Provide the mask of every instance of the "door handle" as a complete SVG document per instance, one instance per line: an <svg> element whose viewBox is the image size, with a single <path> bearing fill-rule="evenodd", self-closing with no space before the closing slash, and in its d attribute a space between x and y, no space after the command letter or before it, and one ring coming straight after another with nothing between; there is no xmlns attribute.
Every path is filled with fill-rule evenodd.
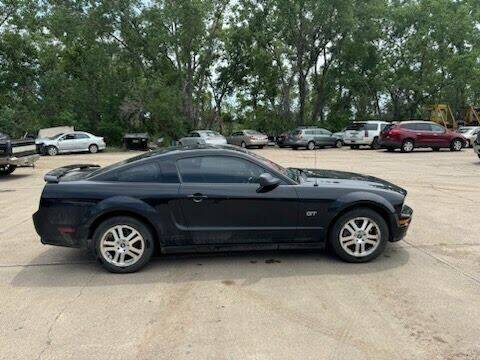
<svg viewBox="0 0 480 360"><path fill-rule="evenodd" d="M186 196L188 197L188 198L193 200L195 203L199 203L202 202L203 199L207 199L208 197L208 196L198 193L197 193Z"/></svg>

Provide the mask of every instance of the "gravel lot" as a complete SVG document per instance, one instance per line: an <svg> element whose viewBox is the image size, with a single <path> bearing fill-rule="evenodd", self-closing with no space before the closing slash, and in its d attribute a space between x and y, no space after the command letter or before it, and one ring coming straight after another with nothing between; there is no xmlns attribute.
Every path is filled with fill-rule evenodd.
<svg viewBox="0 0 480 360"><path fill-rule="evenodd" d="M316 252L270 252L231 254L170 256L154 259L150 266L137 274L117 275L107 273L82 250L41 246L30 217L37 209L45 171L64 165L75 163L96 163L104 165L135 155L131 153L83 154L41 158L35 169L20 169L8 178L0 180L0 359L10 359L267 359L480 359L480 161L470 148L459 153L420 151L408 154L366 150L353 151L345 148L317 150L317 167L359 172L384 178L409 190L407 202L414 210L414 219L405 241L390 245L382 256L370 264L346 264L327 254ZM257 152L285 166L314 167L314 151L266 149Z"/></svg>

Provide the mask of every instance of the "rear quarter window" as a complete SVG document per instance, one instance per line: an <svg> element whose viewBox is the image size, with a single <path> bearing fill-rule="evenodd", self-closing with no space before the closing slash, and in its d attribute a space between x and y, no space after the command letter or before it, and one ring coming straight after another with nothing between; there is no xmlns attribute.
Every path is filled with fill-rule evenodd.
<svg viewBox="0 0 480 360"><path fill-rule="evenodd" d="M348 126L347 125L346 131L351 130L357 131L364 130L365 128L365 124L363 123L354 123L356 124L352 124Z"/></svg>
<svg viewBox="0 0 480 360"><path fill-rule="evenodd" d="M365 129L368 130L374 131L378 130L378 124L367 123L366 125L365 123Z"/></svg>
<svg viewBox="0 0 480 360"><path fill-rule="evenodd" d="M177 169L174 163L169 161L167 162L150 161L145 163L132 165L126 168L121 168L101 175L95 180L117 182L148 183L177 183L179 182Z"/></svg>

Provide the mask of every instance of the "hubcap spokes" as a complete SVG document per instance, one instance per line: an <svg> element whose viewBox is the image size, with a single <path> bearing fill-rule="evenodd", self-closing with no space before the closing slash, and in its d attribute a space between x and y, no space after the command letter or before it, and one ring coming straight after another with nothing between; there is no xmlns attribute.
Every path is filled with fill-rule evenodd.
<svg viewBox="0 0 480 360"><path fill-rule="evenodd" d="M101 240L100 248L103 258L108 262L117 266L123 267L135 264L142 257L145 247L145 242L141 234L135 229L127 225L116 225L106 231Z"/></svg>
<svg viewBox="0 0 480 360"><path fill-rule="evenodd" d="M370 255L377 248L380 243L381 237L380 229L376 222L369 218L365 217L358 217L348 221L341 229L339 237L340 243L344 251L345 251L350 255L356 257L362 257Z"/></svg>

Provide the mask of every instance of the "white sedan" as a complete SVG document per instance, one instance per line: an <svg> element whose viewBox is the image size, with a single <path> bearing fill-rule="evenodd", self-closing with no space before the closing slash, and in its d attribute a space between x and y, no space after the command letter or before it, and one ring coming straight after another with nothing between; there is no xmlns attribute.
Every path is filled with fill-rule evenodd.
<svg viewBox="0 0 480 360"><path fill-rule="evenodd" d="M83 152L97 153L97 152L105 149L106 145L103 137L99 137L86 132L75 131L72 132L60 134L50 137L37 139L36 142L37 147L41 153L51 155L49 156L54 156L60 153Z"/></svg>
<svg viewBox="0 0 480 360"><path fill-rule="evenodd" d="M457 129L457 132L463 135L467 140L466 147L472 147L477 136L480 132L480 126L462 126Z"/></svg>
<svg viewBox="0 0 480 360"><path fill-rule="evenodd" d="M179 145L184 146L195 145L199 144L222 145L227 144L226 138L219 133L215 131L209 130L197 130L191 132L188 136L180 139L179 141Z"/></svg>

